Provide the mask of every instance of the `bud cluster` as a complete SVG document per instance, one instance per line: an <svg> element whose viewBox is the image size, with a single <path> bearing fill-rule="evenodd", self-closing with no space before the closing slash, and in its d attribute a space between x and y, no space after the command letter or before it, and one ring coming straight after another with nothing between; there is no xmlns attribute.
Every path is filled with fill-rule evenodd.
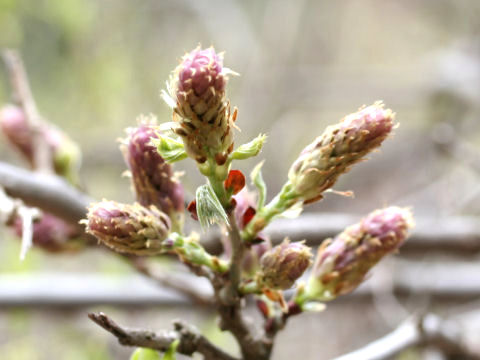
<svg viewBox="0 0 480 360"><path fill-rule="evenodd" d="M82 221L87 227L87 232L95 236L101 242L107 246L118 252L139 255L154 255L163 252L162 243L167 237L171 226L169 217L154 206L147 208L137 203L133 204L122 204L112 201L108 201L104 201L91 205L87 215L87 219Z"/></svg>
<svg viewBox="0 0 480 360"><path fill-rule="evenodd" d="M346 116L339 124L327 127L325 132L304 149L289 170L289 180L295 195L306 203L312 202L321 199L324 191L332 187L341 174L347 172L352 165L362 160L366 154L378 147L387 138L393 127L394 115L390 109L385 109L380 101L370 106L362 108L357 112Z"/></svg>
<svg viewBox="0 0 480 360"><path fill-rule="evenodd" d="M48 124L43 124L41 130L41 135L49 147L52 158L52 166L58 175L66 177L70 182L77 182L77 173L80 162L80 151L77 145L65 134L57 128ZM13 147L21 153L32 167L34 164L34 132L27 120L25 112L19 106L7 105L0 110L0 126L3 133Z"/></svg>
<svg viewBox="0 0 480 360"><path fill-rule="evenodd" d="M137 200L141 205L146 206L154 205L172 218L184 212L184 196L183 187L175 177L171 165L166 163L157 151L156 147L151 143L151 139L158 138L156 128L152 125L142 123L139 127L128 129L128 136L122 143L122 151L126 162L131 173L133 185Z"/></svg>
<svg viewBox="0 0 480 360"><path fill-rule="evenodd" d="M198 162L203 164L209 157L213 157L220 165L224 163L228 154L233 150L233 136L232 129L236 116L236 111L231 112L229 102L225 96L225 89L229 74L234 74L230 69L223 67L223 53L218 55L212 47L207 49L197 48L184 56L181 62L173 72L168 85L169 94L163 93L165 100L172 105L176 114L180 116L180 126L174 130L183 140L187 154Z"/></svg>
<svg viewBox="0 0 480 360"><path fill-rule="evenodd" d="M413 225L413 218L409 209L396 207L390 207L374 211L358 223L347 228L333 239L326 242L319 248L308 286L306 292L312 297L322 300L329 300L352 291L363 281L367 272L385 256L396 251L405 242L409 230Z"/></svg>

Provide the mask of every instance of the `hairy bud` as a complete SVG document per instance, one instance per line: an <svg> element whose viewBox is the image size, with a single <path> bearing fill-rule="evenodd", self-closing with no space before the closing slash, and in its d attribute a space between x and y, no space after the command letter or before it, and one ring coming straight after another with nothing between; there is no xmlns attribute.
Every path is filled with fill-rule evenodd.
<svg viewBox="0 0 480 360"><path fill-rule="evenodd" d="M81 155L78 146L65 134L56 127L48 125L43 125L41 129L41 135L49 147L52 158L52 166L58 175L66 177L70 182L74 183L78 182L77 175L81 160ZM32 167L34 164L34 133L27 120L25 113L20 107L12 105L6 105L0 111L0 124L2 131L12 146L20 152Z"/></svg>
<svg viewBox="0 0 480 360"><path fill-rule="evenodd" d="M390 207L374 211L358 223L347 228L333 239L325 242L319 249L306 292L311 296L320 300L329 300L352 291L363 281L367 272L385 256L395 251L403 244L407 237L408 231L413 225L413 218L409 209L396 207Z"/></svg>
<svg viewBox="0 0 480 360"><path fill-rule="evenodd" d="M79 236L78 228L49 213L43 213L41 218L33 224L33 232L32 241L34 245L42 248L45 250L52 252L57 252L71 250L75 249L75 246L70 245L69 240L73 239ZM15 219L13 227L17 236L22 237L22 219L19 217ZM78 248L78 243L76 244Z"/></svg>
<svg viewBox="0 0 480 360"><path fill-rule="evenodd" d="M136 128L128 129L128 137L123 141L122 148L123 155L131 173L133 185L137 200L141 205L146 206L154 205L159 209L172 217L179 215L176 213L183 213L184 207L184 194L182 185L175 179L171 164L166 163L157 151L155 147L151 142L151 138L158 138L154 126L143 124Z"/></svg>
<svg viewBox="0 0 480 360"><path fill-rule="evenodd" d="M167 215L160 211L154 206L147 208L137 203L133 204L122 204L112 201L108 201L104 201L93 204L89 209L86 220L81 221L87 225L87 232L95 236L101 242L107 246L118 252L139 255L154 255L162 252L162 242L167 238L170 227L170 220Z"/></svg>
<svg viewBox="0 0 480 360"><path fill-rule="evenodd" d="M331 188L341 174L347 172L352 165L360 161L370 152L379 146L386 139L393 127L394 115L390 109L384 109L381 101L370 106L362 108L357 112L346 116L339 124L327 127L325 132L304 149L289 170L289 180L297 197L307 203L321 199L324 191Z"/></svg>
<svg viewBox="0 0 480 360"><path fill-rule="evenodd" d="M311 263L312 254L310 248L299 242L292 243L287 239L264 254L260 260L261 272L258 276L257 281L261 286L271 289L282 290L288 289L292 287L297 279L301 276Z"/></svg>
<svg viewBox="0 0 480 360"><path fill-rule="evenodd" d="M229 74L235 73L223 66L223 54L217 54L212 47L207 49L197 48L184 56L180 64L173 72L168 86L169 94L163 93L164 99L173 106L175 112L181 117L180 126L174 131L182 137L187 154L202 164L209 156L213 156L220 164L233 149L233 139L232 128L237 112L231 113L229 103L225 97L225 89Z"/></svg>

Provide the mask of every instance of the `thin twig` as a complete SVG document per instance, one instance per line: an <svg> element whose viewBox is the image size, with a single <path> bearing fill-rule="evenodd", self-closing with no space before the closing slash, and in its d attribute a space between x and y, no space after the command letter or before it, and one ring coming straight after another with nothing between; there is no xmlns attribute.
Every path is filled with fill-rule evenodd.
<svg viewBox="0 0 480 360"><path fill-rule="evenodd" d="M3 50L2 55L9 77L15 101L21 106L25 114L28 125L33 135L33 165L36 170L47 173L53 173L51 150L44 136L45 123L40 114L36 105L22 60L19 54L14 50Z"/></svg>
<svg viewBox="0 0 480 360"><path fill-rule="evenodd" d="M154 331L132 329L126 328L119 325L103 313L91 313L87 316L98 325L115 336L118 340L120 344L127 346L133 346L149 348L160 351L165 352L175 340L181 341L176 351L187 356L197 352L205 356L205 360L237 360L236 358L228 354L219 348L198 332L198 330L191 326L179 321L174 323L175 330L171 331L153 332Z"/></svg>
<svg viewBox="0 0 480 360"><path fill-rule="evenodd" d="M164 287L172 289L188 298L198 305L211 305L213 302L213 298L204 295L197 291L195 287L183 280L179 278L170 272L166 274L162 274L153 271L147 262L147 259L139 257L135 257L128 255L124 255L128 262L139 272Z"/></svg>
<svg viewBox="0 0 480 360"><path fill-rule="evenodd" d="M333 360L380 360L389 359L403 351L411 347L418 346L433 346L445 353L466 360L480 360L480 354L476 353L463 343L461 335L458 328L448 321L444 320L433 314L428 314L423 317L409 319L392 332L384 337L377 340L360 349L345 355L336 358Z"/></svg>

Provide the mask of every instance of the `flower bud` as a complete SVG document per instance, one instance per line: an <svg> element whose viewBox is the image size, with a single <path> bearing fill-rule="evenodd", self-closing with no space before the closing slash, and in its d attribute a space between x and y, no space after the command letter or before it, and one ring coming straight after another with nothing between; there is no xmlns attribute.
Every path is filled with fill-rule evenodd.
<svg viewBox="0 0 480 360"><path fill-rule="evenodd" d="M122 148L123 155L131 173L133 186L135 191L137 201L144 206L154 205L159 209L173 218L178 216L184 209L184 194L182 185L175 178L171 165L166 163L151 143L151 138L158 138L153 125L141 124L138 128L128 129L128 137L123 141Z"/></svg>
<svg viewBox="0 0 480 360"><path fill-rule="evenodd" d="M287 239L280 244L265 253L260 260L261 272L258 276L257 281L262 287L278 290L283 290L291 288L297 279L301 276L311 263L312 254L310 248L306 246L301 242L292 243Z"/></svg>
<svg viewBox="0 0 480 360"><path fill-rule="evenodd" d="M372 212L358 223L347 228L333 239L325 242L319 249L306 291L309 296L321 300L329 300L352 291L363 281L367 272L385 256L395 251L403 244L407 237L408 231L413 225L413 220L411 211L405 208L389 207Z"/></svg>
<svg viewBox="0 0 480 360"><path fill-rule="evenodd" d="M81 154L77 145L65 134L56 127L48 125L42 125L41 131L41 135L48 146L51 153L52 166L57 174L66 178L72 183L76 184L78 181L78 172L81 160ZM29 124L23 110L19 107L12 105L6 105L0 111L0 125L3 132L12 146L17 149L32 166L34 166L34 133Z"/></svg>
<svg viewBox="0 0 480 360"><path fill-rule="evenodd" d="M123 204L105 200L101 202L95 203L90 207L86 218L88 219L81 221L87 225L86 231L96 237L101 242L107 246L118 252L139 255L154 255L162 252L162 242L167 238L170 228L170 220L167 215L160 211L154 206L147 208L137 203L133 204Z"/></svg>
<svg viewBox="0 0 480 360"><path fill-rule="evenodd" d="M289 180L297 197L308 203L321 199L324 191L332 187L341 174L347 172L352 165L360 161L371 151L381 145L393 128L394 115L390 109L383 109L384 105L380 101L370 106L362 108L358 111L347 116L338 124L327 127L323 134L317 138L301 152L299 157L289 169Z"/></svg>
<svg viewBox="0 0 480 360"><path fill-rule="evenodd" d="M211 46L208 50L197 48L184 56L179 66L174 70L169 83L169 95L163 92L163 96L173 107L175 112L181 117L180 127L174 130L183 140L187 154L202 164L210 156L215 157L220 164L233 149L233 139L232 128L237 112L231 113L229 103L225 97L225 89L229 74L234 73L227 68L223 67L223 54L217 54Z"/></svg>
<svg viewBox="0 0 480 360"><path fill-rule="evenodd" d="M3 133L12 146L15 147L33 166L33 152L32 135L26 119L25 114L21 108L14 105L5 105L0 111L0 125Z"/></svg>
<svg viewBox="0 0 480 360"><path fill-rule="evenodd" d="M72 250L76 247L70 245L68 241L79 236L78 228L49 213L43 213L41 218L33 224L33 232L32 241L34 245L42 248L45 250L52 252L58 252L66 250ZM22 219L18 216L13 223L13 227L17 236L22 237Z"/></svg>

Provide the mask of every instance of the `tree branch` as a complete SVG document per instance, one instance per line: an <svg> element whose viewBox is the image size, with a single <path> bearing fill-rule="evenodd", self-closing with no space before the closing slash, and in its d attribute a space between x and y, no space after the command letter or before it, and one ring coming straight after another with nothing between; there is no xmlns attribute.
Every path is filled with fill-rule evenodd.
<svg viewBox="0 0 480 360"><path fill-rule="evenodd" d="M123 255L127 260L137 271L156 282L161 286L172 289L177 292L187 297L198 305L213 305L213 298L206 296L198 291L195 287L194 284L179 278L172 273L162 274L153 271L145 258L128 255Z"/></svg>
<svg viewBox="0 0 480 360"><path fill-rule="evenodd" d="M51 157L51 150L44 136L43 132L45 125L36 105L29 83L27 75L20 55L14 50L3 50L2 55L9 77L15 101L21 106L25 114L26 119L33 135L33 165L36 170L46 173L53 173Z"/></svg>
<svg viewBox="0 0 480 360"><path fill-rule="evenodd" d="M428 314L420 318L411 318L402 324L392 332L384 337L379 339L360 349L345 355L336 358L333 360L378 360L389 359L398 354L404 350L414 346L434 346L446 354L467 360L480 360L480 354L469 349L467 345L463 343L459 329L451 322L444 320L433 314Z"/></svg>
<svg viewBox="0 0 480 360"><path fill-rule="evenodd" d="M106 315L100 312L87 314L89 318L98 325L115 336L121 345L150 348L164 353L175 340L181 341L176 352L187 355L191 355L196 352L203 354L206 360L239 360L228 354L219 348L198 332L198 330L191 326L179 321L174 322L174 330L170 331L156 332L145 330L130 329L120 326Z"/></svg>

